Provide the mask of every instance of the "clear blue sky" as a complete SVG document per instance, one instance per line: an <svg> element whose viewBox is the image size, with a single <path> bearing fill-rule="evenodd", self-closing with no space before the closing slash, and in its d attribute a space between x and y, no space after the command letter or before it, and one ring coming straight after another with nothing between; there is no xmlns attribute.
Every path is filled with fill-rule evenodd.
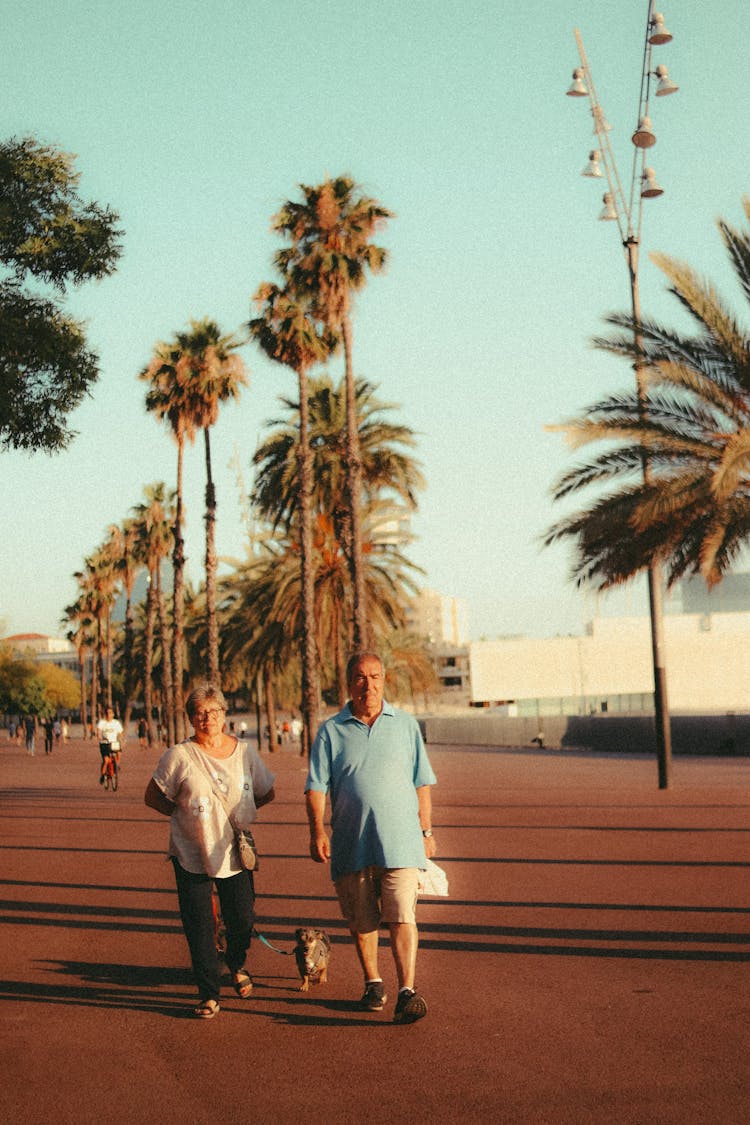
<svg viewBox="0 0 750 1125"><path fill-rule="evenodd" d="M3 76L2 135L32 135L77 154L82 194L118 209L126 238L118 274L75 293L68 307L88 321L90 341L101 357L101 379L73 419L78 438L62 456L1 455L0 632L57 632L63 607L76 597L73 573L154 480L174 481L175 449L165 430L144 412L144 386L136 377L157 341L185 327L190 317L211 316L228 332L248 319L250 295L272 274L270 217L297 186L346 171L397 214L382 239L392 252L388 273L373 279L356 304L354 367L400 408L400 420L415 429L428 488L422 498L411 557L427 570L425 584L468 600L472 635L578 633L597 605L570 585L568 549L541 550L538 538L556 516L549 485L572 459L561 437L544 429L631 380L628 366L593 352L588 343L606 312L629 306L627 272L615 225L598 222L603 184L579 176L594 138L587 102L563 96L577 60L573 29L580 27L622 173L629 174L647 6L645 0L611 4L556 0L541 4L383 0L297 0L275 5L249 0L134 0L118 6L102 0L30 0L4 7L0 62ZM688 260L739 302L714 224L718 215L742 223L741 197L749 192L747 44L750 40L750 6L735 0L714 7L700 0L660 4L675 40L657 51L681 91L655 102L653 164L666 193L646 206L641 281L643 311L681 324L679 308L645 254L655 248ZM218 548L225 556L243 556L244 534L233 454L238 449L248 487L253 449L281 394L293 392L294 378L247 347L252 382L238 406L226 408L213 438L219 502ZM198 445L187 458L188 567L195 582L202 570L203 455ZM598 606L643 612L646 604L637 590Z"/></svg>

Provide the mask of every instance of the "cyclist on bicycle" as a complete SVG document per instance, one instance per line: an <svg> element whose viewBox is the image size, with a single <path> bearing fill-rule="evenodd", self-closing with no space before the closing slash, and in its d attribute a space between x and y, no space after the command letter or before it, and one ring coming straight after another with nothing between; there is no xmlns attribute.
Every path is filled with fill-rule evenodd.
<svg viewBox="0 0 750 1125"><path fill-rule="evenodd" d="M116 764L119 760L120 746L120 737L123 733L123 727L119 720L114 717L114 710L111 706L106 711L106 717L99 720L97 728L101 758L101 767L99 783L104 785L105 775L110 761L112 758Z"/></svg>

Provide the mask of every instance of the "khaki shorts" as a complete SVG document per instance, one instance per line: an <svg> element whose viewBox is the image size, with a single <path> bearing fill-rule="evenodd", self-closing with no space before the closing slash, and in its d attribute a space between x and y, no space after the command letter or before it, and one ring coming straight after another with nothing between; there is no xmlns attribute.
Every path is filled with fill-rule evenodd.
<svg viewBox="0 0 750 1125"><path fill-rule="evenodd" d="M358 872L344 875L334 883L342 914L352 931L359 933L368 933L378 929L381 921L387 923L416 923L419 868L405 868L387 869L377 866L370 866Z"/></svg>

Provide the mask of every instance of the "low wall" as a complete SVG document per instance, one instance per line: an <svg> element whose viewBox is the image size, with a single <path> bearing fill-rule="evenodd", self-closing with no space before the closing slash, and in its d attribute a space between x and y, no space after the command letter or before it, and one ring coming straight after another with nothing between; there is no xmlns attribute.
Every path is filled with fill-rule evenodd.
<svg viewBox="0 0 750 1125"><path fill-rule="evenodd" d="M463 716L425 717L419 721L427 744L469 745L501 747L533 746L541 730L545 747L555 749L585 749L616 752L656 752L654 720L652 716L599 715L591 716L548 716L541 721L534 718L515 718L484 713ZM677 715L671 717L672 747L674 754L695 755L750 756L750 713L717 715Z"/></svg>

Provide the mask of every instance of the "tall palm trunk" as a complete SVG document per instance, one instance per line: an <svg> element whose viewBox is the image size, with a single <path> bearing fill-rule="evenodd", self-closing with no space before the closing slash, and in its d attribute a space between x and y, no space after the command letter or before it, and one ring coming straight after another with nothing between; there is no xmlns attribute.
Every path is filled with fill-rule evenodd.
<svg viewBox="0 0 750 1125"><path fill-rule="evenodd" d="M259 752L263 749L262 734L262 712L263 678L260 672L255 676L254 693L256 724L257 748Z"/></svg>
<svg viewBox="0 0 750 1125"><path fill-rule="evenodd" d="M318 674L315 617L315 584L312 518L312 458L309 435L309 410L307 377L304 368L298 371L299 386L300 436L298 453L299 475L298 508L300 529L302 609L302 711L304 730L302 746L308 748L318 726L319 679Z"/></svg>
<svg viewBox="0 0 750 1125"><path fill-rule="evenodd" d="M131 715L135 676L133 656L134 638L134 612L132 602L132 596L134 577L131 570L127 570L125 579L126 603L124 621L123 680L124 695L123 706L123 726L127 733Z"/></svg>
<svg viewBox="0 0 750 1125"><path fill-rule="evenodd" d="M268 667L266 667L263 674L264 680L265 695L266 717L267 725L269 733L269 752L275 752L277 747L276 734L276 717L273 676Z"/></svg>
<svg viewBox="0 0 750 1125"><path fill-rule="evenodd" d="M152 716L153 704L153 686L152 682L153 668L154 633L156 610L156 590L155 567L150 565L149 572L146 607L144 671L143 692L148 746L152 746L154 742L153 720ZM156 568L160 564L157 559Z"/></svg>
<svg viewBox="0 0 750 1125"><path fill-rule="evenodd" d="M177 485L176 510L174 532L173 567L174 571L173 600L172 669L173 689L172 693L173 705L172 726L175 741L181 741L184 736L183 663L184 633L184 570L185 560L182 527L183 505L183 466L184 438L179 434L178 440Z"/></svg>
<svg viewBox="0 0 750 1125"><path fill-rule="evenodd" d="M212 683L220 687L219 648L218 625L216 609L216 587L217 561L215 541L216 511L216 496L212 473L209 428L204 426L206 469L205 514L206 536L205 568L206 590L206 608L208 680Z"/></svg>
<svg viewBox="0 0 750 1125"><path fill-rule="evenodd" d="M91 716L93 722L97 722L107 703L107 670L106 651L107 645L105 637L105 623L103 623L103 609L97 615L97 708Z"/></svg>
<svg viewBox="0 0 750 1125"><path fill-rule="evenodd" d="M98 645L95 645L92 655L91 692L90 697L89 720L90 729L93 731L99 716L99 656Z"/></svg>
<svg viewBox="0 0 750 1125"><path fill-rule="evenodd" d="M161 681L163 705L162 710L166 726L166 737L169 745L174 745L176 741L174 696L172 666L170 644L170 633L165 602L161 586L161 568L157 567L156 575L157 605L160 629L160 636L162 656L161 669Z"/></svg>
<svg viewBox="0 0 750 1125"><path fill-rule="evenodd" d="M78 648L78 657L80 673L80 704L81 720L83 731L83 737L86 738L87 726L86 680L87 650L84 646Z"/></svg>
<svg viewBox="0 0 750 1125"><path fill-rule="evenodd" d="M368 647L369 631L367 614L362 545L363 541L361 504L362 472L356 402L356 393L352 357L352 328L349 313L349 302L347 293L346 308L341 323L345 360L346 406L346 470L347 492L350 520L350 541L347 547L348 561L351 578L353 599L353 651L363 651Z"/></svg>
<svg viewBox="0 0 750 1125"><path fill-rule="evenodd" d="M106 675L106 704L107 708L112 708L113 704L112 687L112 648L111 625L111 614L109 605L108 603L105 614L105 653Z"/></svg>

